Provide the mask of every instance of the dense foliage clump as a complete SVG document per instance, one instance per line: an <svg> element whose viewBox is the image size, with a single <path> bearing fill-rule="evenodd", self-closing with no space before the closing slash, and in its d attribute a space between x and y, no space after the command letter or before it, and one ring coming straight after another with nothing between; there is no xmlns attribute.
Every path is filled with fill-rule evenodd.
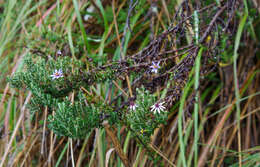
<svg viewBox="0 0 260 167"><path fill-rule="evenodd" d="M224 43L232 39L226 35L225 31L228 31L230 20L233 16L232 9L236 8L236 4L223 3L222 7L211 9L212 4L191 14L187 2L183 2L181 8L174 17L179 20L176 26L172 25L151 41L146 47L136 54L126 57L120 47L119 60L106 62L106 53L100 54L91 53L89 49L90 44L79 36L75 34L79 39L72 41L77 46L73 51L69 51L68 46L61 41L63 37L51 31L47 30L41 35L41 39L35 38L28 42L30 49L30 53L25 57L23 69L10 78L9 81L13 87L20 88L24 87L32 92L33 97L29 105L31 112L42 111L47 110L49 114L48 125L56 134L76 138L84 138L92 129L102 127L102 122L106 120L112 125L119 124L127 126L129 130L133 131L135 136L141 135L143 141L148 142L155 129L161 124L165 123L167 119L167 110L176 105L187 82L195 82L189 78L193 75L195 62L198 54L200 54L201 60L201 66L200 73L203 77L208 71L212 70L219 60L221 50L225 49ZM130 98L122 100L125 102L121 103L123 93L109 102L105 99L101 100L97 92L93 93L91 88L96 86L99 93L101 93L100 84L110 84L119 79L121 83L127 81ZM221 20L219 19L228 21L225 25L221 24L219 26L213 27ZM56 45L60 50L53 51L46 46L51 46ZM189 99L191 106L194 102L194 92ZM86 43L88 55L82 49ZM154 93L161 89L162 90L157 96L157 101ZM225 15L224 10L228 9L229 15ZM130 86L129 77L134 81ZM203 15L207 12L211 12L209 16ZM130 29L128 24L124 30ZM198 27L203 24L209 26ZM194 31L190 30L194 27Z"/></svg>

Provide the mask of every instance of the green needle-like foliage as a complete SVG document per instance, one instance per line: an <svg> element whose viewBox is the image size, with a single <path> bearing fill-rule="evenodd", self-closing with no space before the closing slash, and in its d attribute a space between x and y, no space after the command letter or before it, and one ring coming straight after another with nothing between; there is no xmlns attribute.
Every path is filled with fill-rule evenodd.
<svg viewBox="0 0 260 167"><path fill-rule="evenodd" d="M117 118L115 113L110 106L95 101L90 103L85 100L87 99L81 91L79 87L83 87L88 90L91 84L97 82L102 82L112 77L111 76L112 70L100 71L90 73L85 71L83 63L79 61L67 56L55 58L51 57L44 59L36 55L28 54L24 61L24 67L22 72L18 72L8 79L12 87L19 88L24 88L24 87L32 92L33 96L29 105L30 110L33 114L38 111L43 111L46 106L48 109L49 113L54 112L53 116L49 116L49 126L57 135L68 136L74 138L80 138L85 137L88 132L93 128L100 127L102 120L106 118L111 124L114 123ZM54 78L51 76L56 70L62 70L62 76L58 78ZM69 98L73 92L75 95L73 100Z"/></svg>
<svg viewBox="0 0 260 167"><path fill-rule="evenodd" d="M155 112L157 113L151 112L151 106L155 104L156 102L156 97L143 88L140 89L137 89L137 97L135 103L136 107L134 111L132 110L125 114L126 119L129 126L135 133L134 134L138 136L142 139L142 142L147 143L150 141L150 137L153 133L156 128L158 128L160 124L166 124L167 116L168 114L166 110L159 112L161 113Z"/></svg>
<svg viewBox="0 0 260 167"><path fill-rule="evenodd" d="M156 97L143 88L139 90L137 88L136 111L121 111L119 112L106 103L95 100L91 95L84 94L81 89L86 90L90 89L90 85L91 85L113 79L115 76L115 70L108 68L100 69L98 70L86 71L83 63L68 56L50 57L50 56L45 59L33 54L28 54L24 61L24 66L22 71L16 73L8 79L12 87L19 88L25 88L31 91L33 95L29 107L32 114L43 111L47 107L49 113L48 126L51 129L58 135L63 136L67 136L73 138L83 138L94 128L99 128L104 120L108 120L110 124L126 124L132 130L136 132L135 134L142 138L144 143L148 143L151 136L156 128L162 123L166 123L167 115L167 111L155 112L156 113L151 112L151 106L156 103ZM62 76L54 79L52 76L55 70L62 70ZM71 97L72 93L74 95L72 100ZM118 118L123 116L125 119Z"/></svg>

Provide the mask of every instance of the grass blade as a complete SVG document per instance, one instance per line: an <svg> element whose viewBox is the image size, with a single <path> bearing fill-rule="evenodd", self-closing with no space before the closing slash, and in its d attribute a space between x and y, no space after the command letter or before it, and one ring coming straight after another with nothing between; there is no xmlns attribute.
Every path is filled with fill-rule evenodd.
<svg viewBox="0 0 260 167"><path fill-rule="evenodd" d="M241 35L242 35L243 29L247 19L248 14L246 12L243 17L240 21L238 29L236 36L235 43L233 59L233 63L234 81L235 92L236 100L236 111L237 115L238 137L238 141L239 159L239 166L242 166L242 158L240 152L241 154L241 142L240 125L240 105L240 98L239 87L237 71L237 62L238 54L237 52L239 47Z"/></svg>
<svg viewBox="0 0 260 167"><path fill-rule="evenodd" d="M83 37L84 43L86 47L88 54L90 54L91 50L90 51L90 46L87 39L87 34L86 34L82 19L80 13L77 1L75 0L73 0L73 3L75 10L77 18L80 28L81 32Z"/></svg>
<svg viewBox="0 0 260 167"><path fill-rule="evenodd" d="M195 61L195 81L194 88L196 93L195 97L194 112L194 152L195 150L194 159L194 166L196 166L198 161L198 144L199 136L198 129L199 105L199 93L198 88L199 88L200 70L200 60L202 55L203 49L202 47L199 51L198 55Z"/></svg>

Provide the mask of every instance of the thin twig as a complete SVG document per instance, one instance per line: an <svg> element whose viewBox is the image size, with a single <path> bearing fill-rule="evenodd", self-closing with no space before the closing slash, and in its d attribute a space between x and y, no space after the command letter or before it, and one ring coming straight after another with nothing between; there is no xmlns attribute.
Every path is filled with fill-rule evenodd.
<svg viewBox="0 0 260 167"><path fill-rule="evenodd" d="M129 161L127 157L123 151L122 147L121 147L120 143L117 138L113 131L111 130L110 126L107 121L104 121L103 124L108 135L111 139L117 153L120 158L125 166L126 167L130 167L130 165Z"/></svg>

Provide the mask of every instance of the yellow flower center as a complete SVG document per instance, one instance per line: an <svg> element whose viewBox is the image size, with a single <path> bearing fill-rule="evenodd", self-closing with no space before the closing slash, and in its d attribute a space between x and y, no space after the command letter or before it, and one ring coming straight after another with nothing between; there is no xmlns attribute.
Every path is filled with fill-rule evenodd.
<svg viewBox="0 0 260 167"><path fill-rule="evenodd" d="M159 67L157 65L153 65L153 68L156 69Z"/></svg>

